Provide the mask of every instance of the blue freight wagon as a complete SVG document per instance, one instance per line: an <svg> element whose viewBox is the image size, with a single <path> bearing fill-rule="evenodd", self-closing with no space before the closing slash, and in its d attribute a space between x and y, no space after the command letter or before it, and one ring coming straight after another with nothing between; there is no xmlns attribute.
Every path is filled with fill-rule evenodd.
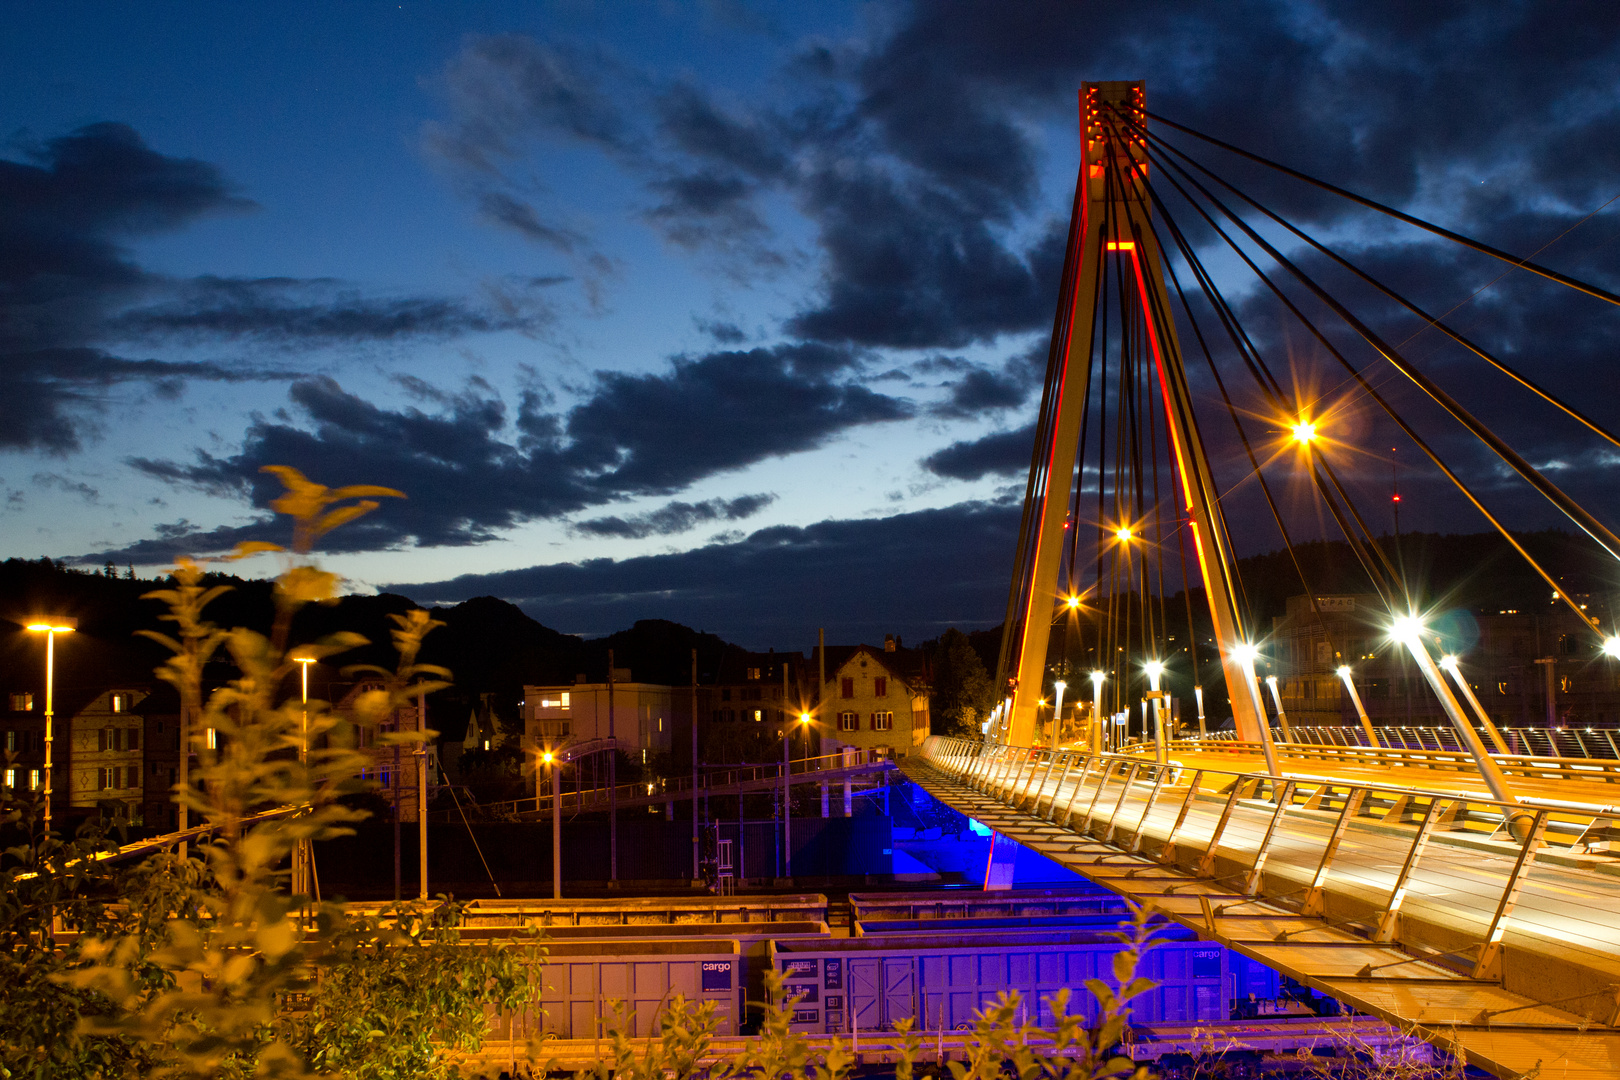
<svg viewBox="0 0 1620 1080"><path fill-rule="evenodd" d="M1051 1025L1048 999L1063 987L1070 990L1069 1010L1095 1020L1096 1006L1084 983L1093 977L1112 983L1112 962L1121 945L1092 928L1065 932L1015 931L928 936L879 934L849 939L772 941L771 962L784 976L783 1000L799 998L793 1010L792 1028L805 1033L841 1033L853 1030L892 1030L899 1020L911 1019L916 1030L967 1030L978 1013L1004 992L1018 991L1024 1004L1020 1021ZM1137 972L1158 984L1131 1003L1135 1023L1190 1023L1228 1020L1238 998L1276 996L1277 974L1215 944L1168 936L1146 952Z"/></svg>

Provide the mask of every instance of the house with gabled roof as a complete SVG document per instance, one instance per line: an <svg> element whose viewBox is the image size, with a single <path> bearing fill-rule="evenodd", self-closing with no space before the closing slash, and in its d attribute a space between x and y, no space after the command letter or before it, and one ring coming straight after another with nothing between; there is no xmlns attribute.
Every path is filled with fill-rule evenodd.
<svg viewBox="0 0 1620 1080"><path fill-rule="evenodd" d="M897 636L888 635L882 648L864 644L849 646L827 646L825 660L826 682L821 686L819 717L822 727L822 748L824 754L840 747L869 759L905 756L918 747L929 734L929 668L922 651L904 648ZM811 668L817 668L823 661L818 648L812 655Z"/></svg>

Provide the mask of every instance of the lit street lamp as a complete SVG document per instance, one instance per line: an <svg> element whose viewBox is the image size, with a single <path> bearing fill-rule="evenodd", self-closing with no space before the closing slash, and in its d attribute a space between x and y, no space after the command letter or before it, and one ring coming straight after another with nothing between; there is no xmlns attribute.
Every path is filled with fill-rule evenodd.
<svg viewBox="0 0 1620 1080"><path fill-rule="evenodd" d="M1092 741L1093 752L1098 753L1104 752L1106 734L1103 728L1104 720L1102 710L1102 688L1107 676L1103 671L1095 670L1089 674L1093 685Z"/></svg>
<svg viewBox="0 0 1620 1080"><path fill-rule="evenodd" d="M312 848L309 839L298 840L294 850L292 886L291 891L295 896L310 896ZM316 662L315 658L294 656L292 660L300 666L301 702L301 722L298 758L301 765L307 765L308 733L309 665ZM182 735L183 753L189 755L190 749Z"/></svg>
<svg viewBox="0 0 1620 1080"><path fill-rule="evenodd" d="M1054 698L1053 729L1051 745L1055 748L1061 740L1061 713L1064 694L1067 684L1064 680L1055 680L1054 685L1055 694Z"/></svg>
<svg viewBox="0 0 1620 1080"><path fill-rule="evenodd" d="M1510 751L1503 738L1460 671L1457 656L1448 655L1441 658L1438 665L1451 676L1495 746L1498 753L1507 755Z"/></svg>
<svg viewBox="0 0 1620 1080"><path fill-rule="evenodd" d="M1259 649L1251 643L1242 642L1232 647L1231 654L1246 676L1243 680L1253 713L1258 718L1262 749L1269 775L1278 776L1278 765L1267 714L1260 696L1257 676L1255 670L1255 663L1259 655Z"/></svg>
<svg viewBox="0 0 1620 1080"><path fill-rule="evenodd" d="M1145 664L1144 669L1149 681L1156 755L1156 760L1161 764L1168 763L1168 752L1164 729L1164 723L1162 706L1163 696L1160 685L1160 680L1165 671L1165 666L1160 660L1151 660Z"/></svg>
<svg viewBox="0 0 1620 1080"><path fill-rule="evenodd" d="M1292 743L1291 731L1280 696L1278 681L1276 675L1268 675L1265 681L1269 689L1278 717L1284 743Z"/></svg>
<svg viewBox="0 0 1620 1080"><path fill-rule="evenodd" d="M1462 712L1461 707L1429 653L1422 639L1424 624L1415 614L1395 618L1391 626L1390 638L1408 649L1476 763L1483 779L1496 801L1513 804L1517 800L1509 788L1502 770L1486 750L1477 733Z"/></svg>
<svg viewBox="0 0 1620 1080"><path fill-rule="evenodd" d="M1337 668L1337 672L1346 687L1360 721L1368 738L1370 747L1377 748L1380 744L1375 730L1364 707L1352 677L1352 669L1347 665L1342 665Z"/></svg>
<svg viewBox="0 0 1620 1080"><path fill-rule="evenodd" d="M53 740L54 638L57 633L71 633L77 629L77 618L47 618L28 624L26 630L46 634L47 646L44 709L44 755L43 778L44 805L43 816L44 833L49 834L51 823L53 784Z"/></svg>
<svg viewBox="0 0 1620 1080"><path fill-rule="evenodd" d="M561 899L562 884L561 867L561 842L560 765L554 752L548 749L542 752L541 761L551 779L552 805L552 831L553 899Z"/></svg>

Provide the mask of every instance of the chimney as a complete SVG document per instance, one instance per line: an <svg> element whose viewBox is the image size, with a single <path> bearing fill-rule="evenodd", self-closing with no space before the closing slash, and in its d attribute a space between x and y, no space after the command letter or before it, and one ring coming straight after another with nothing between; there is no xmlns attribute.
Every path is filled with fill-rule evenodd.
<svg viewBox="0 0 1620 1080"><path fill-rule="evenodd" d="M887 653L894 653L898 646L898 640L892 635L885 635L884 651Z"/></svg>

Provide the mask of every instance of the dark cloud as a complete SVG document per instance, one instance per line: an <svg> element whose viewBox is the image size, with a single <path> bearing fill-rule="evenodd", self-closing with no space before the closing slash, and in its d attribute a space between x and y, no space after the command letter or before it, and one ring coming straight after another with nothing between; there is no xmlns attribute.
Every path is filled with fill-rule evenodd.
<svg viewBox="0 0 1620 1080"><path fill-rule="evenodd" d="M671 618L749 645L802 648L813 639L816 626L826 627L830 640L880 640L883 633L900 632L916 640L934 636L948 626L984 626L1001 619L1018 520L1017 507L967 503L876 520L827 521L806 527L777 526L758 530L745 538L680 553L540 566L494 574L468 575L445 582L386 586L421 603L451 603L482 594L504 597L548 625L586 634L607 633L636 618ZM788 603L761 603L761 597L792 598Z"/></svg>
<svg viewBox="0 0 1620 1080"><path fill-rule="evenodd" d="M921 464L926 470L942 477L961 480L976 480L987 475L1012 475L1027 472L1034 444L1034 424L1016 430L997 432L977 439L958 441L924 459Z"/></svg>
<svg viewBox="0 0 1620 1080"><path fill-rule="evenodd" d="M747 340L747 334L734 323L723 320L708 320L695 317L694 322L698 329L722 345L737 345Z"/></svg>
<svg viewBox="0 0 1620 1080"><path fill-rule="evenodd" d="M410 495L332 537L343 550L374 550L403 544L444 545L479 543L525 520L569 513L632 495L672 494L699 479L820 445L851 427L911 416L909 404L833 377L854 362L850 355L809 344L676 358L666 372L640 375L600 371L584 400L558 414L537 390L525 391L515 418L488 385L476 383L453 395L406 383L412 396L437 408L388 410L350 393L330 378L302 379L290 391L305 423L260 418L248 431L241 452L226 458L199 451L192 463L137 458L130 463L150 476L222 495L247 496L261 509L280 493L278 483L259 471L265 465L286 463L327 484L370 483L396 487ZM739 516L760 508L746 500L729 504Z"/></svg>
<svg viewBox="0 0 1620 1080"><path fill-rule="evenodd" d="M176 285L172 301L131 310L109 321L108 331L140 337L163 336L185 339L252 339L282 343L344 343L412 338L441 339L475 333L532 329L546 318L518 310L500 312L476 308L458 300L432 296L389 299L365 297L334 282L277 278L255 279L226 279L204 276Z"/></svg>
<svg viewBox="0 0 1620 1080"><path fill-rule="evenodd" d="M609 516L577 522L571 527L576 531L591 535L638 539L656 535L671 535L685 532L704 524L747 519L777 499L776 495L767 493L740 496L729 500L717 498L695 503L673 501L654 511L629 517Z"/></svg>
<svg viewBox="0 0 1620 1080"><path fill-rule="evenodd" d="M367 298L334 282L203 277L183 281L152 274L132 261L123 245L133 237L178 229L208 215L252 209L218 170L207 162L166 156L152 149L127 125L100 122L32 147L25 161L0 160L0 448L68 453L78 449L115 386L141 383L163 398L177 398L186 382L284 379L290 373L262 364L170 361L118 355L130 342L240 340L308 345L420 337L441 338L506 329L527 329L544 321L544 311L522 306L486 310L458 300L435 297Z"/></svg>

